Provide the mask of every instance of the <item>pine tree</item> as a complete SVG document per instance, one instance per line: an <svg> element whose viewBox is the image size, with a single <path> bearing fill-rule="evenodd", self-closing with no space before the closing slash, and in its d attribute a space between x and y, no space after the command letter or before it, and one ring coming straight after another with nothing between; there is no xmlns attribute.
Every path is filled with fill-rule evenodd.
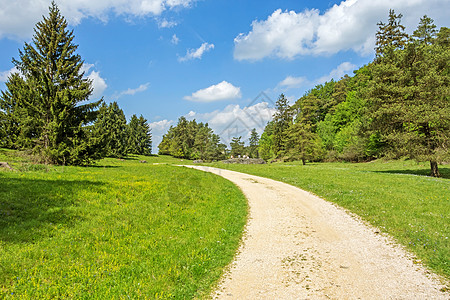
<svg viewBox="0 0 450 300"><path fill-rule="evenodd" d="M2 93L0 100L0 107L7 112L9 125L8 132L8 137L15 148L33 148L34 152L40 154L45 161L60 164L86 164L96 157L95 146L88 139L88 134L85 127L96 118L96 108L100 105L101 101L85 104L79 104L87 100L92 92L92 82L84 78L81 69L83 62L80 56L76 52L78 46L73 43L74 39L73 31L67 29L68 24L53 1L49 9L49 15L36 25L35 32L31 44L25 43L23 50L19 50L19 59L13 59L13 63L20 73L10 76L6 84L8 90Z"/></svg>
<svg viewBox="0 0 450 300"><path fill-rule="evenodd" d="M405 32L405 26L401 25L402 14L395 14L395 11L391 9L389 12L389 16L388 23L386 24L382 22L377 23L379 29L376 34L376 47L375 49L377 58L380 58L382 56L388 55L394 50L399 49L403 49L407 42L408 36Z"/></svg>
<svg viewBox="0 0 450 300"><path fill-rule="evenodd" d="M449 157L450 137L450 53L448 38L434 37L431 19L424 17L414 35L415 39L411 40L403 49L393 49L389 54L378 58L377 62L373 67L373 79L369 86L369 116L372 121L371 126L375 133L380 133L382 138L389 146L390 152L398 156L407 156L419 160L430 160L431 176L439 176L438 163Z"/></svg>

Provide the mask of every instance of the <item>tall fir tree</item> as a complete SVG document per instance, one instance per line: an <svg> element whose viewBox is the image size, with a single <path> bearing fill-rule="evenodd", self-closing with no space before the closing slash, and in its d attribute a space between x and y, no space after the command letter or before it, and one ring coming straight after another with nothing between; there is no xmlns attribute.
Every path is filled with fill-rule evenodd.
<svg viewBox="0 0 450 300"><path fill-rule="evenodd" d="M92 103L80 104L88 99L92 92L92 82L84 77L81 69L83 62L80 56L76 52L78 45L74 44L74 32L69 30L67 22L54 1L49 8L49 15L36 25L33 38L31 44L25 43L23 50L19 50L19 59L13 59L13 63L20 73L10 76L6 84L8 90L2 93L0 100L0 108L6 112L7 134L10 146L17 148L31 148L47 162L61 164L89 164L93 158L98 158L97 145L93 145L89 140L86 125L94 121L96 117L96 110L102 100Z"/></svg>
<svg viewBox="0 0 450 300"><path fill-rule="evenodd" d="M118 106L117 102L113 102L108 105L104 103L100 106L98 117L93 127L92 135L102 143L103 156L121 158L126 156L128 149L127 145L128 139L126 119L122 109Z"/></svg>
<svg viewBox="0 0 450 300"><path fill-rule="evenodd" d="M286 137L286 130L290 125L292 121L293 117L293 112L290 107L287 99L284 94L281 94L276 102L276 112L273 118L273 135L272 139L273 143L273 150L276 156L281 156L285 150L284 142Z"/></svg>
<svg viewBox="0 0 450 300"><path fill-rule="evenodd" d="M128 148L128 152L133 154L144 155L150 155L152 148L151 131L146 119L141 115L138 119L135 113L131 118L129 123L127 126L128 134L127 132L128 140L127 146Z"/></svg>
<svg viewBox="0 0 450 300"><path fill-rule="evenodd" d="M253 128L250 134L249 143L249 156L252 158L257 158L259 157L258 153L259 141L259 136L256 130L256 128Z"/></svg>

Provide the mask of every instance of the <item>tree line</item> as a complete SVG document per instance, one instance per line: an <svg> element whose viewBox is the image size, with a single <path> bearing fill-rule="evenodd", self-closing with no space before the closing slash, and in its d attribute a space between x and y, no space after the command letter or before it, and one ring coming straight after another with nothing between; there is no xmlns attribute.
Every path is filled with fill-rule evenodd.
<svg viewBox="0 0 450 300"><path fill-rule="evenodd" d="M450 158L450 29L443 27L438 31L431 18L424 16L420 21L418 28L409 36L401 22L402 15L390 10L388 23L378 22L379 29L376 34L376 57L372 62L355 71L353 77L346 75L338 81L332 81L316 86L290 106L282 93L276 103L276 112L272 121L267 124L259 142L259 155L266 160L275 158L287 160L318 161L329 160L363 161L383 157L393 158L406 157L420 161L430 161L431 176L439 176L438 164Z"/></svg>
<svg viewBox="0 0 450 300"><path fill-rule="evenodd" d="M19 58L12 61L18 72L11 74L6 83L6 90L0 93L0 146L15 149L30 150L44 162L48 163L70 165L85 165L105 156L114 157L125 157L128 153L149 155L151 151L151 133L146 118L133 115L128 125L124 114L116 102L107 105L102 99L92 102L88 101L93 92L92 81L84 77L82 70L83 60L76 52L78 45L74 44L74 33L67 28L67 22L54 1L49 9L49 15L37 24L31 43L25 43L23 50L19 50Z"/></svg>

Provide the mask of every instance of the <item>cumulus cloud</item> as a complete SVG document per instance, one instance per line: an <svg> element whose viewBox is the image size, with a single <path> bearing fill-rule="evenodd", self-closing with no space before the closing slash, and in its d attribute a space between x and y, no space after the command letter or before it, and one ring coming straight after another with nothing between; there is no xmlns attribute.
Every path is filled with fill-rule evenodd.
<svg viewBox="0 0 450 300"><path fill-rule="evenodd" d="M17 73L18 71L16 67L14 67L9 70L5 71L0 71L0 82L5 82L7 81L9 76L13 73Z"/></svg>
<svg viewBox="0 0 450 300"><path fill-rule="evenodd" d="M352 64L349 62L345 62L340 64L337 68L333 69L329 74L321 77L314 82L317 84L321 84L331 80L331 79L338 80L346 74L347 74L351 72L357 68L357 66Z"/></svg>
<svg viewBox="0 0 450 300"><path fill-rule="evenodd" d="M185 56L184 57L180 57L177 59L181 62L194 59L201 59L204 53L209 51L212 49L214 49L214 44L210 44L205 42L197 49L188 49Z"/></svg>
<svg viewBox="0 0 450 300"><path fill-rule="evenodd" d="M276 10L265 20L256 20L251 23L252 30L246 34L242 33L237 36L234 41L235 45L234 58L238 60L259 60L266 57L277 57L285 59L292 59L304 55L326 55L348 50L352 50L360 54L365 55L372 53L374 46L374 36L377 29L376 23L382 20L386 20L389 9L394 9L404 15L403 22L411 33L415 29L421 16L426 14L434 19L436 24L446 22L448 14L443 7L450 8L447 0L417 0L413 1L405 0L346 0L332 7L322 14L316 9L306 9L301 12Z"/></svg>
<svg viewBox="0 0 450 300"><path fill-rule="evenodd" d="M98 99L102 97L103 93L106 89L108 87L105 79L100 76L100 72L94 70L90 71L96 66L94 64L84 63L80 69L80 73L84 73L84 76L92 81L93 91L92 95L89 97L92 99Z"/></svg>
<svg viewBox="0 0 450 300"><path fill-rule="evenodd" d="M106 90L107 86L105 79L103 79L100 75L100 73L96 71L92 71L87 77L88 79L92 80L93 90L93 92L90 98L95 99L101 98L103 96L103 92Z"/></svg>
<svg viewBox="0 0 450 300"><path fill-rule="evenodd" d="M221 83L214 85L204 89L199 90L195 92L190 96L185 96L184 99L186 100L198 102L211 102L230 99L234 99L241 98L241 92L239 87L235 87L230 83L226 81L222 81Z"/></svg>
<svg viewBox="0 0 450 300"><path fill-rule="evenodd" d="M146 84L142 84L138 87L133 89L130 88L117 94L112 97L116 99L123 97L121 96L131 95L131 96L136 94L137 93L143 92L147 90L150 85L150 83L144 83Z"/></svg>
<svg viewBox="0 0 450 300"><path fill-rule="evenodd" d="M84 18L91 17L96 18L106 22L111 14L131 17L160 16L164 11L176 8L188 8L195 0L98 0L94 1L78 0L59 0L57 2L63 14L71 25L78 25ZM41 20L42 16L47 14L50 1L20 0L0 0L0 38L5 37L23 39L29 38L33 33L33 28L36 23ZM172 25L175 23L163 19L161 24L167 26Z"/></svg>
<svg viewBox="0 0 450 300"><path fill-rule="evenodd" d="M287 76L284 80L279 83L278 86L283 88L290 89L294 88L298 88L302 86L309 81L307 79L306 77L297 77Z"/></svg>
<svg viewBox="0 0 450 300"><path fill-rule="evenodd" d="M161 143L162 139L162 137L169 129L175 122L173 120L169 120L165 119L160 121L149 123L149 127L151 128L152 138L152 142L153 146L152 148L152 152L157 153L157 148L160 143Z"/></svg>
<svg viewBox="0 0 450 300"><path fill-rule="evenodd" d="M195 119L199 121L208 123L215 133L219 135L224 143L229 144L233 136L234 137L242 136L246 142L250 136L250 132L254 127L260 135L262 133L267 122L271 120L276 109L272 107L266 102L261 102L259 103L242 108L238 105L229 105L222 110L218 110L207 113L197 113L193 111L189 112L186 116L187 119Z"/></svg>

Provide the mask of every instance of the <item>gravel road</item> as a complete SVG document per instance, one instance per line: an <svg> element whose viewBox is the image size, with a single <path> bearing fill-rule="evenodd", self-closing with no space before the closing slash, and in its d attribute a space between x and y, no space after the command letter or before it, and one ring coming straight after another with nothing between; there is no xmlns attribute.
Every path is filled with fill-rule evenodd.
<svg viewBox="0 0 450 300"><path fill-rule="evenodd" d="M365 224L342 209L311 194L293 186L273 180L237 172L202 166L186 166L219 175L233 182L243 191L249 202L250 214L243 242L237 255L212 297L216 299L450 299L450 294L441 292L441 286L438 278L423 268L398 245L392 242L390 238L380 234L376 229Z"/></svg>

